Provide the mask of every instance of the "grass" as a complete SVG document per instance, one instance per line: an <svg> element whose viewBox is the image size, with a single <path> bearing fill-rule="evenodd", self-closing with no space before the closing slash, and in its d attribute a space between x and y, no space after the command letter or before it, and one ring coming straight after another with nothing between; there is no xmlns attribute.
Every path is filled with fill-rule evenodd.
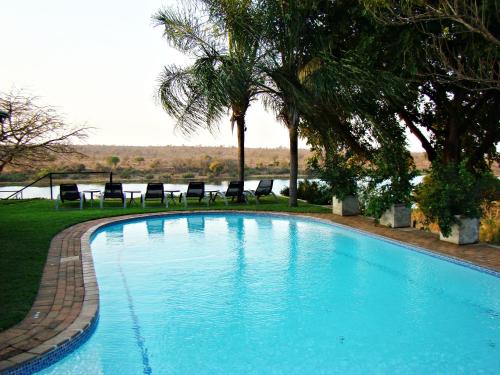
<svg viewBox="0 0 500 375"><path fill-rule="evenodd" d="M98 218L148 212L160 212L165 211L164 207L150 203L148 208L143 209L137 205L126 209L120 208L118 201L115 205L106 203L105 209L100 209L97 204L92 208L86 206L84 210L78 210L78 204L67 203L58 212L54 208L54 203L49 200L37 199L33 200L18 200L0 201L0 331L4 330L22 320L29 311L35 299L46 259L51 239L59 232L72 225L82 222ZM271 198L263 198L261 205L249 204L232 204L225 206L221 200L209 206L210 210L248 210L290 212L330 212L322 207L300 202L298 207L294 208L288 207L286 198L280 198L277 203ZM191 200L188 210L202 210L207 209L205 204L197 204ZM182 205L177 204L166 211L185 210Z"/></svg>

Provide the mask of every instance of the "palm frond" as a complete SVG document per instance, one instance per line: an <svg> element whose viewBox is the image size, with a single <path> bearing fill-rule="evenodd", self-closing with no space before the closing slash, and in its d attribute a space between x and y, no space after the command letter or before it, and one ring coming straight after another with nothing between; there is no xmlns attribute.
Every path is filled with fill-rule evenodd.
<svg viewBox="0 0 500 375"><path fill-rule="evenodd" d="M160 26L164 28L163 35L171 46L185 53L197 56L203 55L205 53L215 53L224 49L224 42L223 44L224 35L217 31L210 22L203 20L201 16L196 15L196 11L190 12L187 9L181 12L167 8L163 8L154 15L153 19L155 26Z"/></svg>

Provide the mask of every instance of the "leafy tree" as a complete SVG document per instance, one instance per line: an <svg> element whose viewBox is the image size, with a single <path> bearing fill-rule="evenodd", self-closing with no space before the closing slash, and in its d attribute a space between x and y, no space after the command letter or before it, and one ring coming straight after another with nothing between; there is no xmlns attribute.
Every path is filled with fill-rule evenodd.
<svg viewBox="0 0 500 375"><path fill-rule="evenodd" d="M423 46L446 70L445 74L434 72L435 78L442 81L472 84L483 89L500 89L500 39L499 35L500 29L499 3L495 0L442 0L438 1L424 0L363 0L365 5L379 21L389 25L409 25L427 35L428 39Z"/></svg>
<svg viewBox="0 0 500 375"><path fill-rule="evenodd" d="M117 166L120 162L120 158L117 156L109 156L107 159L108 166L109 165L114 167L112 168L116 168Z"/></svg>
<svg viewBox="0 0 500 375"><path fill-rule="evenodd" d="M219 176L222 172L224 168L224 166L221 162L217 161L214 161L210 164L209 169L210 173L214 176Z"/></svg>
<svg viewBox="0 0 500 375"><path fill-rule="evenodd" d="M0 174L7 165L18 166L33 166L37 163L52 160L54 154L72 154L77 153L71 145L71 141L85 138L88 127L70 128L53 107L39 105L37 98L16 93L0 94Z"/></svg>
<svg viewBox="0 0 500 375"><path fill-rule="evenodd" d="M264 68L269 79L267 100L270 106L287 125L291 133L291 166L290 201L293 205L295 170L295 132L296 128L316 146L322 148L327 162L330 158L327 154L339 155L338 147L367 160L374 150L376 128L397 129L399 126L394 115L391 99L405 89L401 79L395 79L393 74L384 71L384 65L372 57L371 44L376 36L384 36L384 27L372 21L358 1L352 0L338 2L310 1L264 2L270 25L264 45L269 50L267 64Z"/></svg>
<svg viewBox="0 0 500 375"><path fill-rule="evenodd" d="M380 40L383 44L374 43L371 56L384 64L386 71L405 82L406 92L387 96L395 112L414 135L418 138L426 152L430 161L458 165L467 157L470 171L488 169L487 162L498 159L496 145L500 140L500 113L497 109L500 104L500 47L496 41L500 25L497 6L492 0L473 2L462 0L433 2L425 0L413 1L389 1L365 0L365 2L392 39L392 45L381 35Z"/></svg>
<svg viewBox="0 0 500 375"><path fill-rule="evenodd" d="M308 161L309 167L314 176L327 183L333 196L340 200L344 199L348 196L357 196L359 192L358 182L362 179L365 173L364 165L366 161L350 149L341 144L337 144L336 147L330 147L327 153L321 146L317 145L313 147L314 154Z"/></svg>

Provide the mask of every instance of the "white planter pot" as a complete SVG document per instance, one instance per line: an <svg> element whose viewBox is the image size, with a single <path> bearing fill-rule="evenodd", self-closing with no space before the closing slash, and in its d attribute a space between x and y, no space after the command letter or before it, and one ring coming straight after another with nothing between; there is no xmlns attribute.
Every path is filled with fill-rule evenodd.
<svg viewBox="0 0 500 375"><path fill-rule="evenodd" d="M357 197L353 196L347 196L344 200L340 201L335 197L333 197L332 202L332 213L343 216L353 216L359 214L359 202Z"/></svg>
<svg viewBox="0 0 500 375"><path fill-rule="evenodd" d="M411 226L411 208L406 206L405 204L394 204L387 210L386 210L379 220L380 224L394 228L398 228L409 227Z"/></svg>
<svg viewBox="0 0 500 375"><path fill-rule="evenodd" d="M475 218L465 218L457 216L460 222L459 224L454 224L451 228L451 232L449 236L445 238L440 232L440 239L443 241L449 242L460 245L465 244L470 244L475 243L479 241L479 219Z"/></svg>

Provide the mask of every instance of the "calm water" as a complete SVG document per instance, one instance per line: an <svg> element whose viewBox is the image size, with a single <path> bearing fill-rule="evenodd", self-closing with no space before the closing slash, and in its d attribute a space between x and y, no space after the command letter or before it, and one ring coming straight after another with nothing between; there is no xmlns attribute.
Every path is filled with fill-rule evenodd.
<svg viewBox="0 0 500 375"><path fill-rule="evenodd" d="M60 362L45 370L43 374L369 374L497 373L500 368L500 278L470 269L342 228L305 219L235 214L196 214L128 222L103 228L95 236L91 244L100 291L100 320L96 331L85 344Z"/></svg>

